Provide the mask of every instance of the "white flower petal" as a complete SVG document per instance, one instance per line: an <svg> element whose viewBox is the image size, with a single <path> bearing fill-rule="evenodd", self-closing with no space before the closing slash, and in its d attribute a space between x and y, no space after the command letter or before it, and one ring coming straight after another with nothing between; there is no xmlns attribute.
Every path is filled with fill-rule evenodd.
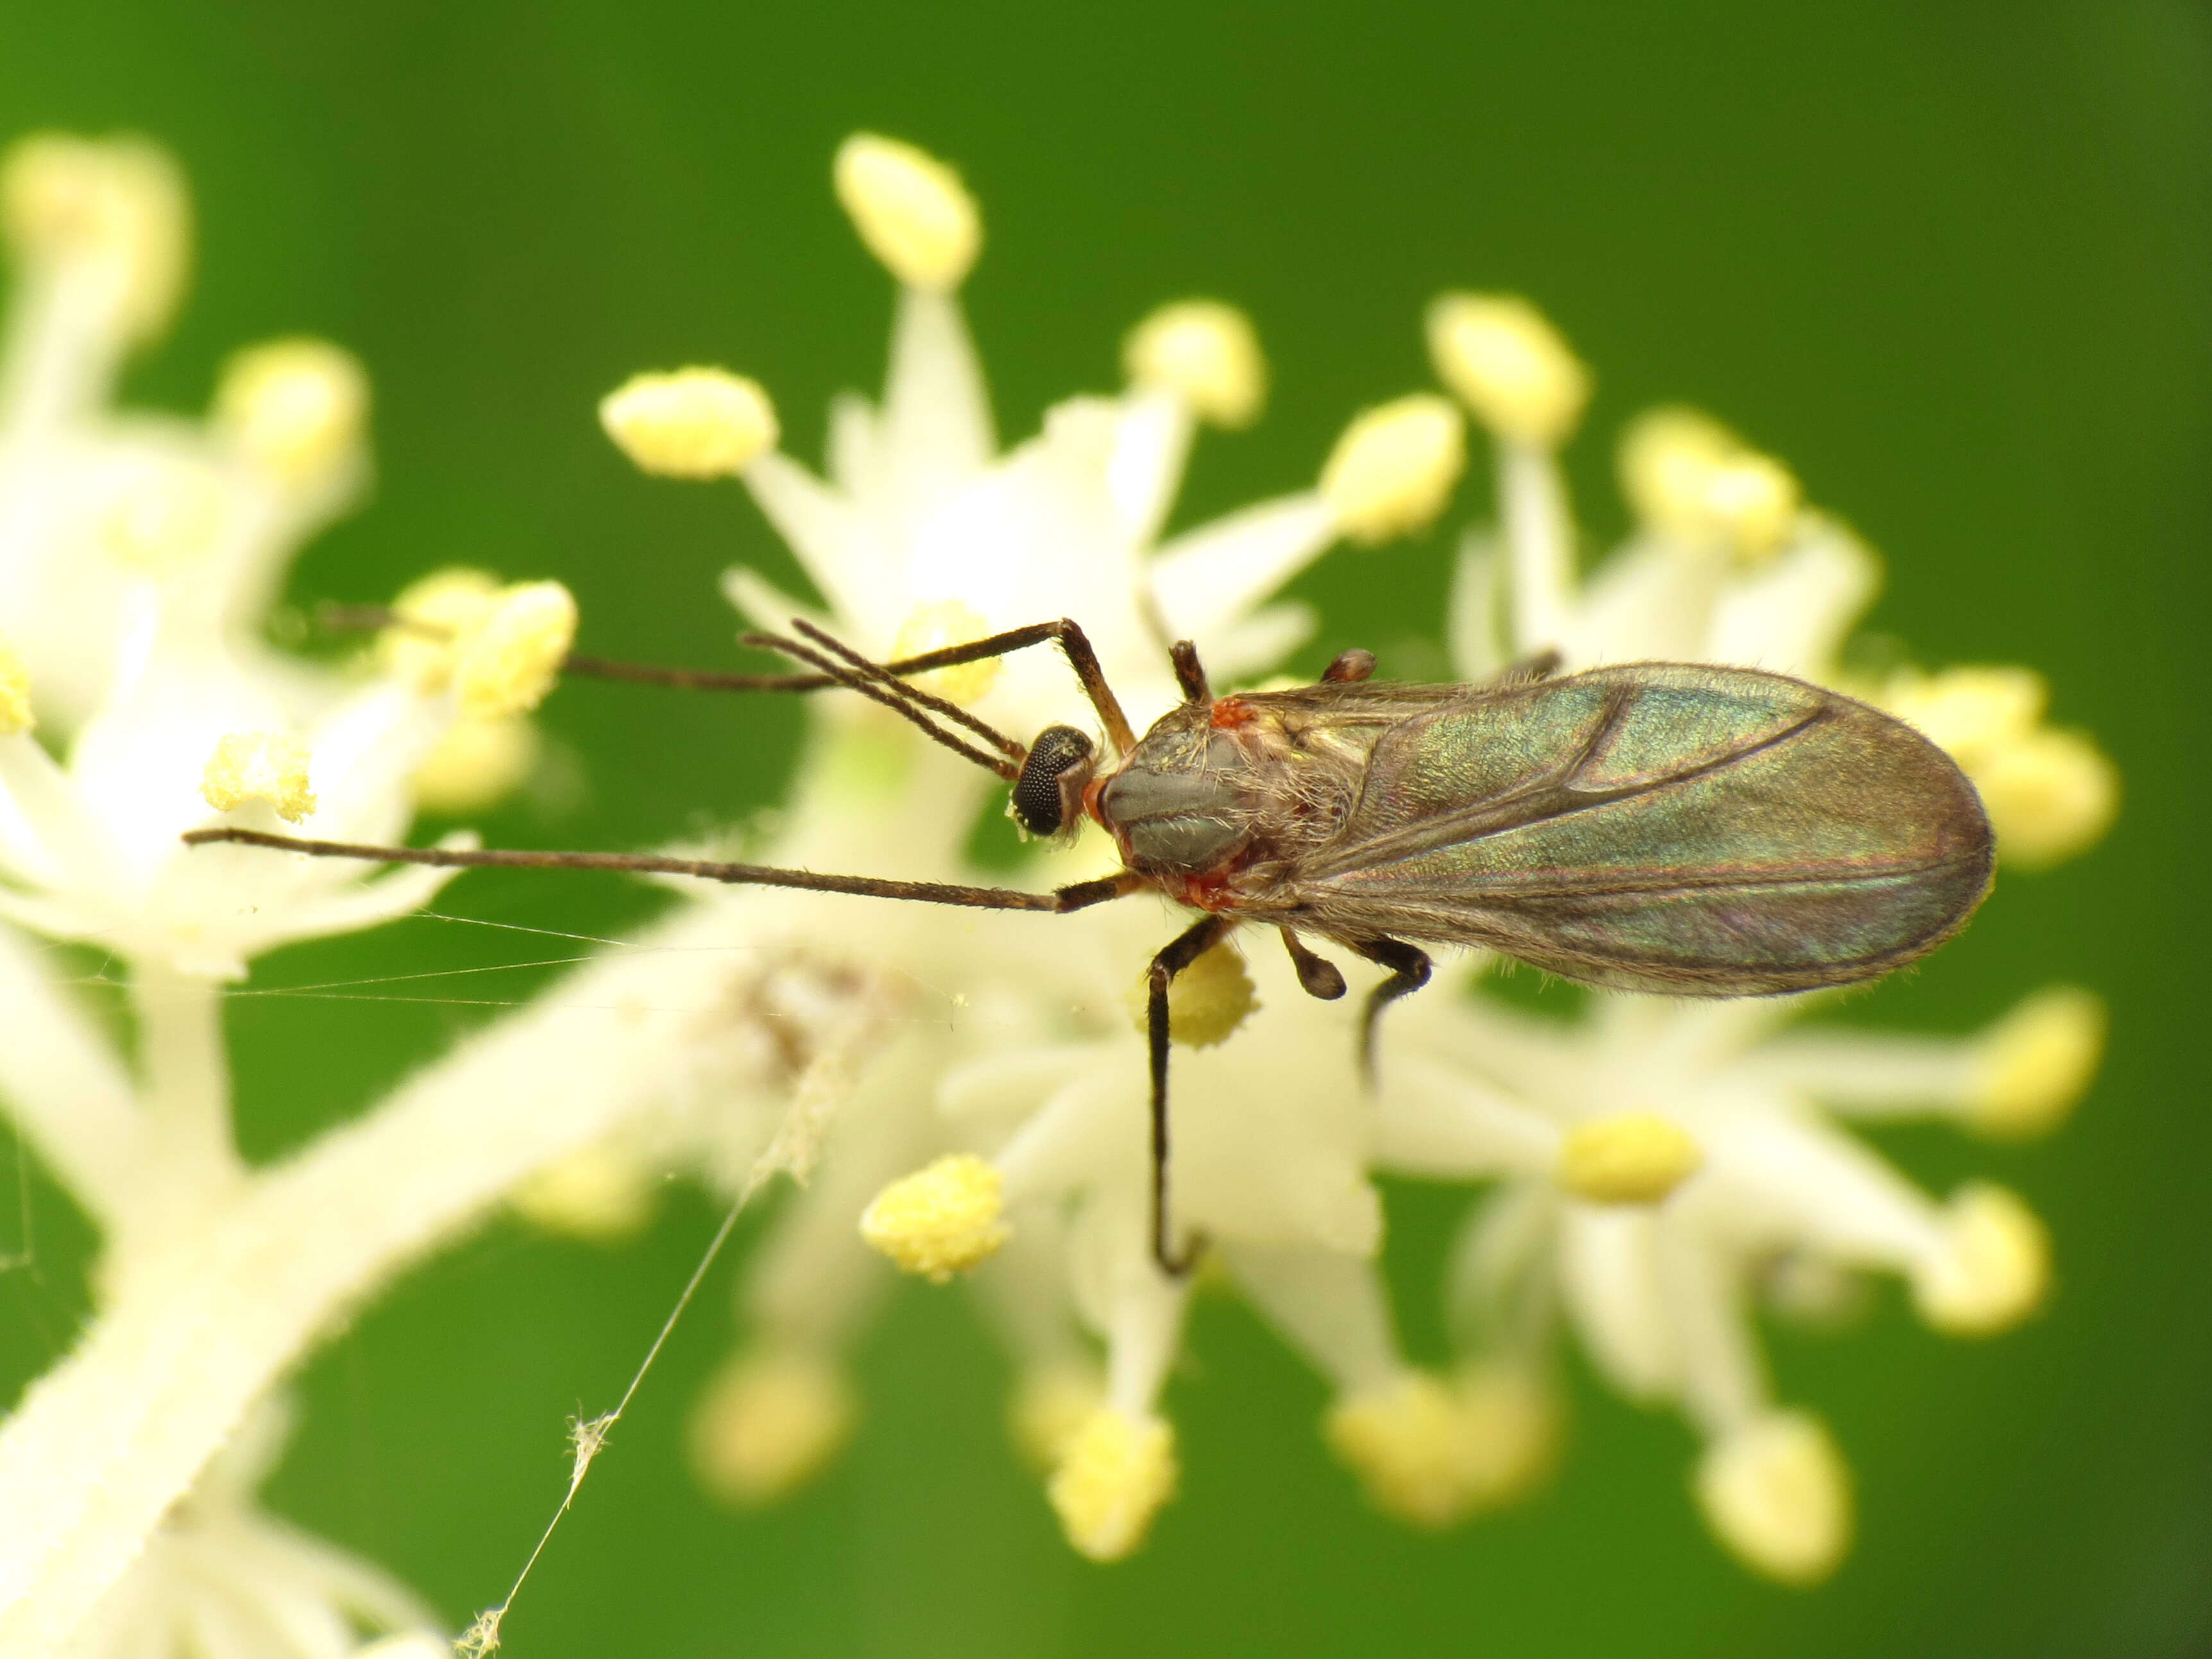
<svg viewBox="0 0 2212 1659"><path fill-rule="evenodd" d="M835 618L786 593L754 572L744 567L733 567L725 571L720 583L725 598L752 627L779 633L788 629L795 618L806 620L815 625L834 629Z"/></svg>
<svg viewBox="0 0 2212 1659"><path fill-rule="evenodd" d="M1511 660L1505 646L1504 556L1497 536L1486 529L1471 526L1462 535L1456 556L1446 622L1446 646L1455 670L1462 680L1478 684L1492 678Z"/></svg>
<svg viewBox="0 0 2212 1659"><path fill-rule="evenodd" d="M1765 1044L1745 1061L1750 1074L1778 1088L1814 1100L1832 1111L1860 1120L1936 1115L1960 1098L1972 1080L1975 1056L1971 1044L1957 1040L1836 1029L1820 1029L1784 1035Z"/></svg>
<svg viewBox="0 0 2212 1659"><path fill-rule="evenodd" d="M880 420L889 497L892 510L910 521L933 511L988 465L997 447L982 372L956 296L908 288L901 289Z"/></svg>
<svg viewBox="0 0 2212 1659"><path fill-rule="evenodd" d="M758 457L745 471L743 480L761 510L790 548L810 580L836 607L849 615L869 599L872 586L889 574L878 539L882 533L849 501L825 485L805 468L776 453Z"/></svg>
<svg viewBox="0 0 2212 1659"><path fill-rule="evenodd" d="M1512 565L1511 599L1516 655L1525 655L1550 647L1572 651L1571 615L1576 538L1564 483L1555 456L1550 451L1510 440L1500 443L1498 453L1498 489L1504 542Z"/></svg>
<svg viewBox="0 0 2212 1659"><path fill-rule="evenodd" d="M1563 1210L1559 1243L1561 1278L1567 1309L1595 1364L1617 1390L1634 1400L1650 1401L1668 1398L1679 1383L1680 1358L1662 1299L1655 1252L1656 1219L1650 1211L1569 1204Z"/></svg>
<svg viewBox="0 0 2212 1659"><path fill-rule="evenodd" d="M1239 1246L1224 1250L1225 1261L1235 1281L1264 1318L1341 1391L1383 1387L1406 1370L1380 1273L1371 1261L1311 1248Z"/></svg>
<svg viewBox="0 0 2212 1659"><path fill-rule="evenodd" d="M1275 665L1309 641L1318 629L1318 616L1313 607L1295 600L1262 607L1243 620L1193 636L1211 678L1230 684L1251 678Z"/></svg>
<svg viewBox="0 0 2212 1659"><path fill-rule="evenodd" d="M1729 586L1715 608L1710 638L1702 654L1712 661L1743 664L1816 679L1832 678L1842 642L1879 589L1881 572L1875 558L1846 532L1829 520L1811 518L1796 540L1772 562L1741 576Z"/></svg>
<svg viewBox="0 0 2212 1659"><path fill-rule="evenodd" d="M1800 1119L1771 1111L1733 1115L1724 1128L1705 1136L1707 1208L1725 1211L1732 1233L1753 1244L1801 1244L1853 1262L1903 1267L1923 1256L1937 1242L1934 1204L1860 1142L1810 1117Z"/></svg>
<svg viewBox="0 0 2212 1659"><path fill-rule="evenodd" d="M1153 543L1164 526L1182 480L1196 425L1188 404L1178 397L1160 390L1132 391L1122 400L1108 475L1109 490L1124 530L1139 545Z"/></svg>
<svg viewBox="0 0 2212 1659"><path fill-rule="evenodd" d="M1161 546L1152 562L1152 585L1162 613L1176 636L1198 638L1239 620L1328 549L1336 538L1335 523L1321 495L1310 490L1251 506L1182 534Z"/></svg>
<svg viewBox="0 0 2212 1659"><path fill-rule="evenodd" d="M857 394L848 392L835 396L830 406L825 455L826 477L836 492L854 501L875 497L884 487L881 441L874 404Z"/></svg>
<svg viewBox="0 0 2212 1659"><path fill-rule="evenodd" d="M1389 1056L1378 1104L1374 1157L1377 1164L1395 1173L1434 1178L1476 1179L1507 1173L1546 1174L1558 1158L1562 1133L1557 1122L1450 1067L1417 1054L1400 1053Z"/></svg>
<svg viewBox="0 0 2212 1659"><path fill-rule="evenodd" d="M409 915L425 906L460 870L410 866L376 880L264 916L258 927L242 918L236 934L240 956L257 956L282 945L362 930Z"/></svg>
<svg viewBox="0 0 2212 1659"><path fill-rule="evenodd" d="M1753 1419L1767 1402L1767 1386L1741 1301L1740 1276L1710 1242L1695 1236L1687 1226L1661 1226L1654 1231L1654 1256L1659 1294L1680 1367L1679 1384L1686 1407L1710 1434L1718 1434Z"/></svg>
<svg viewBox="0 0 2212 1659"><path fill-rule="evenodd" d="M131 1194L141 1133L131 1079L106 1040L52 975L40 950L0 928L0 1091L9 1113L61 1179L104 1226L110 1226Z"/></svg>

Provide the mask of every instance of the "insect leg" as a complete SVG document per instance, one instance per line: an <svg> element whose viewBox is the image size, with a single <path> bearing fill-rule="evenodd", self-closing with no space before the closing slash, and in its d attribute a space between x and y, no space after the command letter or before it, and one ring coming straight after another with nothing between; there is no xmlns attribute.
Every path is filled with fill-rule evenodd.
<svg viewBox="0 0 2212 1659"><path fill-rule="evenodd" d="M557 868L683 875L732 884L767 886L945 904L973 908L1067 913L1146 889L1150 884L1131 872L1070 884L1046 893L930 882L912 882L637 854L384 846L307 839L225 826L189 831L180 838L190 846L228 842L326 857L459 868L490 867Z"/></svg>
<svg viewBox="0 0 2212 1659"><path fill-rule="evenodd" d="M1303 988L1310 995L1319 1000L1334 1000L1342 997L1347 987L1339 969L1306 947L1292 930L1285 927L1279 931Z"/></svg>
<svg viewBox="0 0 2212 1659"><path fill-rule="evenodd" d="M1485 684L1493 687L1508 687L1536 683L1548 679L1557 673L1563 662L1562 655L1556 648L1546 647L1508 665Z"/></svg>
<svg viewBox="0 0 2212 1659"><path fill-rule="evenodd" d="M1183 640L1176 642L1170 649L1174 674L1188 703L1210 703L1213 701L1209 682L1192 641Z"/></svg>
<svg viewBox="0 0 2212 1659"><path fill-rule="evenodd" d="M1158 1266L1173 1279L1188 1274L1206 1245L1203 1237L1194 1234L1180 1254L1170 1249L1168 1170L1170 1147L1168 1083L1170 1038L1169 988L1173 978L1225 936L1236 924L1226 916L1206 915L1155 956L1147 974L1147 1026L1151 1087L1152 1250Z"/></svg>
<svg viewBox="0 0 2212 1659"><path fill-rule="evenodd" d="M1364 1079L1371 1090L1375 1078L1375 1036L1380 1015L1390 1003L1424 987L1431 976L1432 963L1425 952L1405 942L1382 936L1351 946L1358 954L1391 970L1391 975L1370 991L1363 1013L1359 1046L1359 1065Z"/></svg>

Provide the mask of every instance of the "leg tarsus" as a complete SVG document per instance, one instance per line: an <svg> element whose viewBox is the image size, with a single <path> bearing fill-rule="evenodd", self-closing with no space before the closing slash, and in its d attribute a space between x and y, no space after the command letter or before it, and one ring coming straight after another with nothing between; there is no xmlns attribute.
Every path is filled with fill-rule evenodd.
<svg viewBox="0 0 2212 1659"><path fill-rule="evenodd" d="M1347 986L1337 966L1308 949L1291 929L1284 927L1279 932L1304 990L1316 1000L1336 1000L1344 995Z"/></svg>
<svg viewBox="0 0 2212 1659"><path fill-rule="evenodd" d="M1170 1279L1188 1276L1206 1247L1203 1236L1193 1235L1180 1253L1170 1249L1168 1170L1170 1147L1168 1087L1170 1030L1169 989L1174 977L1227 935L1235 924L1226 917L1208 915L1155 955L1147 974L1147 1031L1151 1081L1152 1243L1155 1261Z"/></svg>
<svg viewBox="0 0 2212 1659"><path fill-rule="evenodd" d="M1371 1091L1376 1083L1375 1039L1379 1016L1390 1003L1424 987L1431 976L1433 963L1426 953L1408 943L1382 936L1352 945L1356 953L1390 970L1390 977L1379 983L1369 994L1363 1014L1359 1042L1359 1066L1364 1082Z"/></svg>

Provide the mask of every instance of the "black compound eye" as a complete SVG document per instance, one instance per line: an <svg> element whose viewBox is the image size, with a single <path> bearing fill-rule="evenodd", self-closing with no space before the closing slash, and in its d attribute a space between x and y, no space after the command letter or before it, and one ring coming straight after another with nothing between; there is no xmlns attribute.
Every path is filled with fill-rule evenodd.
<svg viewBox="0 0 2212 1659"><path fill-rule="evenodd" d="M1031 747L1012 793L1012 811L1018 821L1030 834L1046 837L1058 834L1063 826L1064 809L1061 778L1070 769L1087 764L1095 750L1091 741L1084 732L1066 726L1054 726L1041 732Z"/></svg>

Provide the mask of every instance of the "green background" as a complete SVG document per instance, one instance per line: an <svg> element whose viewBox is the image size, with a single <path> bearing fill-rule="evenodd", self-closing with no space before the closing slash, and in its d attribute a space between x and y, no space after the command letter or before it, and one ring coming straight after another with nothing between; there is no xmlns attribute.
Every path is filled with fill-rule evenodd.
<svg viewBox="0 0 2212 1659"><path fill-rule="evenodd" d="M1000 1362L957 1295L907 1288L861 1355L868 1418L845 1461L782 1510L732 1518L697 1498L678 1467L684 1410L730 1339L724 1272L647 1386L507 1627L516 1656L1481 1653L2172 1655L2212 1643L2212 1124L2203 1101L2203 651L2212 520L2212 22L2185 3L1189 5L736 6L697 1L15 5L0 29L0 128L141 129L175 146L193 178L202 258L181 325L131 376L137 399L197 408L224 351L272 332L314 331L358 349L375 376L376 497L302 558L297 596L377 599L423 568L462 559L572 583L592 650L687 662L728 661L731 621L711 584L735 558L797 579L741 493L642 480L597 433L593 400L635 368L720 361L760 376L810 458L832 392L878 380L890 289L833 205L829 155L858 126L907 136L960 163L986 209L988 246L967 294L1008 436L1068 392L1111 386L1121 331L1162 298L1213 292L1249 307L1269 349L1276 392L1256 432L1205 443L1182 511L1193 518L1305 481L1350 409L1425 383L1419 307L1447 285L1519 289L1547 307L1599 374L1591 426L1572 456L1584 516L1611 533L1610 434L1647 401L1693 399L1784 457L1892 561L1875 623L1932 661L2026 660L2052 676L2057 718L2096 731L2129 781L2121 825L2099 851L2050 877L2010 878L1972 932L1916 978L1856 1005L1856 1018L1955 1030L2063 976L2112 998L2112 1055L2079 1119L2047 1145L1991 1150L1929 1129L1884 1133L1883 1147L1938 1189L1982 1170L2022 1189L2055 1227L2061 1279L2046 1317L1990 1344L1947 1343L1916 1326L1893 1293L1847 1338L1772 1335L1780 1391L1827 1414L1859 1477L1862 1541L1838 1577L1808 1595L1752 1581L1709 1544L1686 1500L1689 1435L1577 1379L1571 1452L1558 1485L1522 1510L1436 1539L1370 1516L1314 1440L1322 1390L1235 1305L1207 1303L1172 1394L1188 1480L1139 1559L1106 1570L1070 1558L999 1433ZM499 1225L416 1273L311 1366L305 1427L271 1492L282 1509L398 1570L458 1621L498 1597L564 1483L563 1419L611 1404L714 1221L690 1198L634 1247L605 1253ZM488 821L491 837L616 848L678 835L773 800L793 744L796 711L582 684L548 706L574 787ZM348 1114L483 1009L282 995L236 1004L243 1137L264 1156ZM1449 538L1441 531L1370 564L1340 555L1300 584L1328 616L1308 665L1354 641L1414 660L1437 633ZM35 1267L0 1279L0 1353L13 1380L49 1364L80 1314L82 1228L45 1192ZM256 986L281 987L536 955L486 931L420 921L263 963ZM447 906L539 926L605 929L642 912L633 892L471 878ZM1462 1196L1395 1192L1390 1255L1413 1340L1434 1352L1431 1266ZM1449 521L1485 509L1479 465ZM470 994L526 995L524 972Z"/></svg>

